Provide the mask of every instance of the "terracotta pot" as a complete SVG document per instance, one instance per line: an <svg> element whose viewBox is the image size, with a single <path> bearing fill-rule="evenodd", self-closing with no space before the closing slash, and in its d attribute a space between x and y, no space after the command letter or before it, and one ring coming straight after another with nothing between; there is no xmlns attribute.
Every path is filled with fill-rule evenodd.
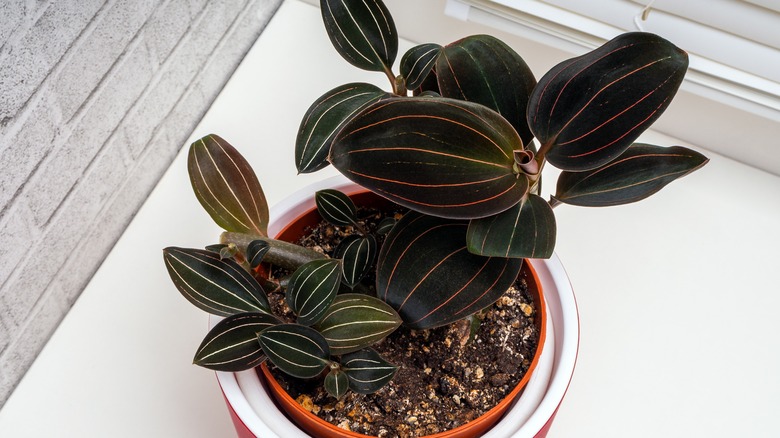
<svg viewBox="0 0 780 438"><path fill-rule="evenodd" d="M458 428L431 437L483 436L488 437L515 436L544 437L568 386L575 364L579 338L579 326L576 305L571 287L558 259L554 257L547 260L531 260L523 265L542 287L544 298L538 297L537 308L542 309L540 340L540 346L525 377L505 400L481 417ZM239 437L304 437L309 436L280 412L279 404L304 430L322 437L362 437L366 436L340 429L306 411L278 386L264 366L261 372L267 376L261 379L254 370L237 373L216 373ZM310 212L314 209L313 192L325 188L335 188L351 195L365 190L339 176L303 189L272 208L269 234L283 238L301 234L306 223L295 220L308 213L310 222L318 221L318 215ZM375 198L370 194L363 194L355 203L362 203L367 198ZM211 325L216 324L218 318L212 318ZM279 235L283 226L285 235Z"/></svg>

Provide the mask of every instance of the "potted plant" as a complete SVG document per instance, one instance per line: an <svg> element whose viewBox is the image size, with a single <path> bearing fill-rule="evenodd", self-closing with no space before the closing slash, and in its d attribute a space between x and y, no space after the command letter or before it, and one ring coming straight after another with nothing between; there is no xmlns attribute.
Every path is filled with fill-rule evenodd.
<svg viewBox="0 0 780 438"><path fill-rule="evenodd" d="M294 150L299 172L313 172L331 164L353 182L409 210L399 219L385 218L367 228L351 199L340 191L325 189L315 194L319 215L335 226L349 228L353 234L343 238L331 256L269 236L269 212L257 177L237 150L214 134L191 145L188 165L194 194L224 232L218 245L204 249L166 247L164 260L175 285L191 303L224 319L214 325L195 355L197 365L228 372L254 368L267 359L290 376L307 379L321 377L324 389L337 401L349 390L363 394L378 391L393 378L397 368L371 348L397 329L423 331L456 323L474 330L480 326L479 313L500 299L517 280L525 259L552 258L557 234L553 209L559 205L610 206L639 201L707 163L705 156L681 146L667 147L633 143L669 106L689 64L686 53L662 38L648 33L625 33L587 54L560 63L537 81L520 55L498 39L485 35L470 36L446 46L423 44L412 48L400 59L400 75L392 73L399 44L390 13L380 0L361 1L321 0L324 25L337 52L356 67L384 73L390 81L390 92L369 84L350 83L326 92L305 113ZM550 200L541 197L542 171L548 162L562 170ZM284 302L272 304L266 292L284 291ZM373 290L363 293L361 284L372 278Z"/></svg>

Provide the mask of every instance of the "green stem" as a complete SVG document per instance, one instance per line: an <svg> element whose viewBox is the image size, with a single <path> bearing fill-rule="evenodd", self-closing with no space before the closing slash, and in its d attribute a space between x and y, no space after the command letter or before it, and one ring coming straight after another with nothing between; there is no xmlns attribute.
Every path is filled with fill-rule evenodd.
<svg viewBox="0 0 780 438"><path fill-rule="evenodd" d="M247 245L254 240L263 240L269 244L269 251L265 255L263 260L271 264L285 269L294 270L306 263L314 260L327 259L326 255L304 247L287 242L267 237L261 237L242 233L228 232L223 232L220 239L221 243L235 243L245 254Z"/></svg>

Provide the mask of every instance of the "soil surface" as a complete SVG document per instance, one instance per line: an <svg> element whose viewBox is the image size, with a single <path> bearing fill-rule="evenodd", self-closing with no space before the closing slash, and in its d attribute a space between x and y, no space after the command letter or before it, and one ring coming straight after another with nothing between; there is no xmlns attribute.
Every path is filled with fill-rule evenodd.
<svg viewBox="0 0 780 438"><path fill-rule="evenodd" d="M496 405L517 385L529 367L538 344L539 330L534 323L535 305L527 290L526 278L519 278L514 287L481 315L482 321L475 337L469 342L469 324L464 321L440 328L418 331L401 328L373 347L389 361L399 366L399 370L390 383L374 394L362 395L351 392L338 401L325 392L321 379L303 380L291 378L277 370L269 362L269 367L283 388L308 410L329 422L349 431L382 437L416 437L442 432L459 426L478 417ZM330 255L340 240L355 231L350 227L339 227L323 222L298 242ZM384 215L374 210L358 210L362 225L372 231ZM291 314L281 293L270 293L269 297L277 314ZM371 293L373 279L365 279L364 292Z"/></svg>

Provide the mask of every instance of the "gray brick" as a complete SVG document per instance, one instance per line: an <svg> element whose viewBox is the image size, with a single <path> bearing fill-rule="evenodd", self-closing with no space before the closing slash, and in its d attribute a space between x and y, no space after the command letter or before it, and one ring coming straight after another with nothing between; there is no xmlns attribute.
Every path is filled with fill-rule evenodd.
<svg viewBox="0 0 780 438"><path fill-rule="evenodd" d="M12 271L18 266L20 262L29 251L35 240L36 234L30 226L31 213L24 204L15 206L7 213L0 223L0 242L3 242L0 246L0 288L10 276Z"/></svg>
<svg viewBox="0 0 780 438"><path fill-rule="evenodd" d="M0 314L0 356L2 355L6 348L9 344L12 338L11 331L6 325L2 317L2 314ZM0 368L0 372L2 372L2 368Z"/></svg>
<svg viewBox="0 0 780 438"><path fill-rule="evenodd" d="M4 210L8 203L16 194L29 176L51 149L54 140L59 131L62 122L59 113L53 109L45 98L42 103L36 107L15 134L4 139L0 139L4 144L0 144L0 211Z"/></svg>
<svg viewBox="0 0 780 438"><path fill-rule="evenodd" d="M102 6L104 0L84 0L80 1L62 1L54 2L46 10L30 31L12 47L8 44L4 46L0 54L4 59L0 66L0 125L6 125L12 119L31 97L38 87L61 59L77 36L86 28L90 20Z"/></svg>
<svg viewBox="0 0 780 438"><path fill-rule="evenodd" d="M210 2L192 26L192 30L180 43L165 63L165 67L156 84L130 114L127 121L125 136L130 142L129 146L133 157L137 158L152 136L156 126L156 121L164 119L179 99L188 86L204 65L219 41L246 2L242 0L224 0Z"/></svg>
<svg viewBox="0 0 780 438"><path fill-rule="evenodd" d="M120 123L129 109L141 94L153 75L149 60L149 53L143 44L134 44L130 51L115 67L106 83L91 100L70 137L42 164L24 190L24 196L35 214L34 219L39 226L47 222L76 182L82 177L83 172L91 162ZM51 184L51 175L58 175L57 184Z"/></svg>
<svg viewBox="0 0 780 438"><path fill-rule="evenodd" d="M64 316L64 310L60 302L56 297L61 294L56 287L42 299L27 323L21 330L19 334L0 356L0 369L4 370L6 381L0 384L0 397L4 397L2 392L10 393L32 364Z"/></svg>
<svg viewBox="0 0 780 438"><path fill-rule="evenodd" d="M81 106L91 93L101 82L105 76L111 77L110 69L142 27L157 5L157 0L120 0L98 16L99 22L93 25L92 31L79 40L71 50L74 54L58 73L51 86L65 120L69 120Z"/></svg>
<svg viewBox="0 0 780 438"><path fill-rule="evenodd" d="M26 15L27 3L23 0L9 0L0 2L0 47L2 47L8 39L11 34L22 24L24 16Z"/></svg>
<svg viewBox="0 0 780 438"><path fill-rule="evenodd" d="M161 65L174 49L189 28L192 20L190 6L184 2L180 1L170 1L157 9L143 30L143 36L144 42L147 46L155 66Z"/></svg>

